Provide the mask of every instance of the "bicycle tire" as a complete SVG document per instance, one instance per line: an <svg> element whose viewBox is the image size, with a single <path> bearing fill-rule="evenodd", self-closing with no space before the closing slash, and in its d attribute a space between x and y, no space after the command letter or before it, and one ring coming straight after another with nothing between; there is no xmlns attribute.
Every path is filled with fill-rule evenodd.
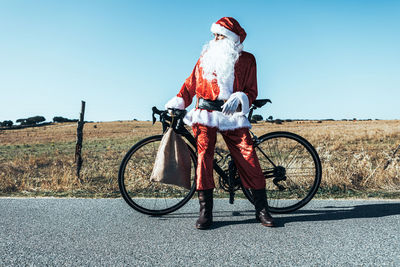
<svg viewBox="0 0 400 267"><path fill-rule="evenodd" d="M255 146L260 163L263 172L270 171L275 168L266 156L268 156L275 166L280 166L285 168L287 180L279 182L285 189L281 190L272 182L273 178L266 178L266 187L269 210L273 213L287 213L292 212L301 208L311 201L318 189L321 182L322 168L320 160L317 152L311 144L304 138L294 133L279 131L281 132L272 132L264 135L259 138L259 142ZM246 197L254 204L253 197L251 191L241 186ZM296 159L297 154L302 156L303 162ZM297 168L290 168L294 163ZM297 153L292 156L293 151ZM302 172L295 171L300 169Z"/></svg>
<svg viewBox="0 0 400 267"><path fill-rule="evenodd" d="M192 197L195 192L196 187L195 178L195 168L197 165L197 159L196 154L188 143L188 146L192 160L191 171L191 189L189 190L173 185L164 184L156 182L151 182L150 178L154 164L159 145L163 135L155 135L144 139L132 146L125 156L121 163L118 175L118 181L120 192L124 200L135 210L148 215L159 216L167 214L177 210L187 203Z"/></svg>

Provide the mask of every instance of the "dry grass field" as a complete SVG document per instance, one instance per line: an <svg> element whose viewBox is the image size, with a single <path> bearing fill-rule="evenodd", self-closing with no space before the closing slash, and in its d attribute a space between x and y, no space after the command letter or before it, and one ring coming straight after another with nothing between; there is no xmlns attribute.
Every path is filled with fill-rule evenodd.
<svg viewBox="0 0 400 267"><path fill-rule="evenodd" d="M147 136L161 133L161 125L158 121L153 127L151 122L124 121L118 122L86 123L84 129L82 181L78 181L75 176L74 158L76 134L76 123L65 123L33 128L14 130L0 130L0 194L4 196L15 195L38 195L108 197L119 196L117 177L119 165L125 153L137 141ZM263 122L254 125L252 131L257 135L274 131L291 131L304 137L318 150L323 166L323 174L321 188L318 193L318 197L347 197L357 196L400 197L400 152L393 153L400 144L400 120L391 121L324 121L320 123L313 121L285 122L281 125Z"/></svg>

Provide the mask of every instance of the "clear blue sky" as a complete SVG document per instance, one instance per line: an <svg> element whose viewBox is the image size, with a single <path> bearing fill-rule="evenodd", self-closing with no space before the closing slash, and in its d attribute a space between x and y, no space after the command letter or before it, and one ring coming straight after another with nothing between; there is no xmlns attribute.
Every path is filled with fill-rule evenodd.
<svg viewBox="0 0 400 267"><path fill-rule="evenodd" d="M244 43L245 49L254 54L257 60L258 72L259 98L270 98L274 104L257 112L265 117L301 119L369 119L400 119L400 1L374 0L351 0L221 1L106 1L74 0L63 1L1 0L0 5L0 121L43 115L49 122L55 115L78 119L81 99L87 102L86 119L96 121L128 120L132 119L151 120L151 106L161 106L178 92L184 80L190 73L200 53L203 44L211 38L210 25L221 17L231 16L236 18L249 35Z"/></svg>

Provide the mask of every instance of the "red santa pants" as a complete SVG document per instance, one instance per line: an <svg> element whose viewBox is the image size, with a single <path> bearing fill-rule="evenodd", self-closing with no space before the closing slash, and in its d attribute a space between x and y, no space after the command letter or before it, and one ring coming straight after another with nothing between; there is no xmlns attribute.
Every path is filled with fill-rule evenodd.
<svg viewBox="0 0 400 267"><path fill-rule="evenodd" d="M265 179L261 169L257 155L252 145L253 144L248 128L240 128L234 130L224 131L220 131L224 139L233 158L242 182L245 188L254 189L260 189L265 188ZM213 167L214 151L216 142L217 128L197 124L192 126L194 136L197 136L198 162L196 173L197 175L197 190L203 190L215 188L213 176Z"/></svg>

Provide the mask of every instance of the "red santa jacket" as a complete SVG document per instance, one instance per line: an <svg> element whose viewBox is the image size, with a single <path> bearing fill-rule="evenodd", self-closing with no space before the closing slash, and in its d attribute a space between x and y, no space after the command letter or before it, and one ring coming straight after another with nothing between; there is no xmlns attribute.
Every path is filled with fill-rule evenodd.
<svg viewBox="0 0 400 267"><path fill-rule="evenodd" d="M256 63L254 56L252 54L243 51L236 62L234 69L234 75L230 78L229 82L222 85L218 83L217 79L210 81L203 77L203 72L199 59L194 68L191 74L185 81L177 96L171 99L165 106L165 108L175 108L184 109L190 105L194 96L210 100L222 99L226 100L230 97L238 97L241 105L241 112L236 112L232 115L227 115L217 111L210 111L196 108L187 113L184 119L185 123L191 126L197 124L205 125L211 127L215 127L221 130L233 130L239 128L251 128L251 125L246 116L252 103L256 98L258 93L257 88Z"/></svg>
<svg viewBox="0 0 400 267"><path fill-rule="evenodd" d="M176 96L184 98L185 108L189 106L195 94L198 98L202 98L210 100L216 100L221 92L216 79L211 82L204 78L203 77L203 71L200 65L200 58L196 64L190 76L185 81L180 91ZM250 106L256 98L258 93L257 86L256 65L256 61L253 55L250 53L243 51L235 65L234 70L234 74L233 93L238 92L242 92L246 94Z"/></svg>

